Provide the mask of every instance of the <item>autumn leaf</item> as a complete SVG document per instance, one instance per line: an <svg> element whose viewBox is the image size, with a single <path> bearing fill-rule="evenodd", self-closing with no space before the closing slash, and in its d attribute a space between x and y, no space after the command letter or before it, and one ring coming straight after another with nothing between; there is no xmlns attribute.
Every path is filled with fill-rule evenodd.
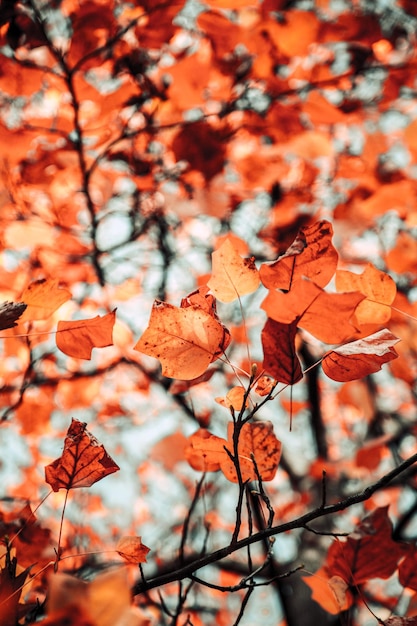
<svg viewBox="0 0 417 626"><path fill-rule="evenodd" d="M151 549L142 543L141 537L135 536L125 536L120 538L116 546L116 550L118 553L126 562L136 564L142 563L146 562L146 556Z"/></svg>
<svg viewBox="0 0 417 626"><path fill-rule="evenodd" d="M372 264L368 263L363 273L359 275L349 271L341 270L336 270L336 290L345 292L354 291L363 293L366 297L356 308L353 318L353 322L359 325L368 324L384 324L389 321L391 314L391 310L390 306L395 298L397 290L396 285L392 278L387 274L375 268Z"/></svg>
<svg viewBox="0 0 417 626"><path fill-rule="evenodd" d="M243 259L238 253L230 239L226 239L218 249L212 253L212 275L207 285L219 301L224 302L230 302L241 296L251 293L257 289L260 283L259 273L254 263L254 258Z"/></svg>
<svg viewBox="0 0 417 626"><path fill-rule="evenodd" d="M400 564L399 569L399 580L402 586L417 591L417 550L415 546L409 545L407 551L406 555L404 559Z"/></svg>
<svg viewBox="0 0 417 626"><path fill-rule="evenodd" d="M13 303L15 302L3 302L0 306L0 330L4 330L16 326L16 321L20 318L28 305L23 302Z"/></svg>
<svg viewBox="0 0 417 626"><path fill-rule="evenodd" d="M191 380L203 374L212 360L222 354L227 330L219 321L198 306L189 306L185 308L180 308L164 302L155 301L148 326L142 336L134 347L134 349L156 358L161 362L163 375L172 378Z"/></svg>
<svg viewBox="0 0 417 626"><path fill-rule="evenodd" d="M217 449L226 442L225 440L217 437L204 428L200 428L188 438L188 443L185 449L185 457L191 467L197 471L201 471L205 472L210 471L220 471L220 464L217 453ZM212 447L213 438L218 439L219 443L214 454L211 449L208 449L204 446L204 441L210 440L210 448Z"/></svg>
<svg viewBox="0 0 417 626"><path fill-rule="evenodd" d="M303 376L300 362L298 358L295 346L295 339L297 331L297 323L296 321L291 324L284 324L268 318L261 333L262 344L264 353L263 367L267 373L271 375L276 381L292 385L300 381Z"/></svg>
<svg viewBox="0 0 417 626"><path fill-rule="evenodd" d="M389 578L396 568L399 560L404 555L404 545L392 540L392 524L388 514L388 507L384 506L376 509L362 520L357 526L354 533L344 541L336 539L330 547L326 561L326 565L330 574L339 576L349 585L355 586L364 583L373 578Z"/></svg>
<svg viewBox="0 0 417 626"><path fill-rule="evenodd" d="M339 614L342 610L346 610L351 606L353 599L352 593L348 590L348 586L342 578L338 576L329 576L325 566L317 571L313 576L303 576L303 580L312 591L312 599L319 603L322 608L329 613L335 615Z"/></svg>
<svg viewBox="0 0 417 626"><path fill-rule="evenodd" d="M294 283L290 291L285 293L271 289L261 305L271 319L284 324L292 324L296 319L296 325L308 331L318 339L326 343L340 343L358 332L352 321L356 308L361 301L365 299L364 295L358 292L342 293L328 293L316 284L307 279L298 279Z"/></svg>
<svg viewBox="0 0 417 626"><path fill-rule="evenodd" d="M345 344L326 353L322 360L322 367L325 374L334 380L342 382L349 381L361 378L376 372L381 369L382 365L398 357L398 355L393 346L400 340L387 329L383 330L356 341Z"/></svg>
<svg viewBox="0 0 417 626"><path fill-rule="evenodd" d="M60 489L71 489L91 486L96 482L120 469L108 454L103 446L86 428L86 424L73 418L64 442L64 449L61 457L45 467L45 478L47 483L51 485L54 492Z"/></svg>
<svg viewBox="0 0 417 626"><path fill-rule="evenodd" d="M269 481L274 478L279 462L281 454L281 442L274 436L272 422L245 423L240 430L238 448L239 464L243 481L257 480L257 474L255 468L255 463L262 480ZM192 443L192 451L196 456L201 455L203 467L210 465L215 466L219 465L226 478L232 482L239 482L236 468L230 456L233 452L233 441L234 423L229 421L228 428L228 440L212 435L194 436Z"/></svg>
<svg viewBox="0 0 417 626"><path fill-rule="evenodd" d="M112 333L115 321L116 309L110 313L90 319L85 319L73 321L59 321L57 327L56 343L58 348L65 354L72 357L90 360L93 347L105 347L113 345Z"/></svg>
<svg viewBox="0 0 417 626"><path fill-rule="evenodd" d="M48 617L42 622L42 626L61 626L68 623L72 626L150 626L149 619L138 609L132 606L130 588L125 570L113 568L88 582L64 573L56 573L49 578L48 605ZM71 617L75 613L77 621L72 622Z"/></svg>
<svg viewBox="0 0 417 626"><path fill-rule="evenodd" d="M52 279L42 279L34 282L28 285L21 295L20 299L28 306L20 319L21 322L28 321L44 320L51 316L60 306L72 297L71 293L66 289L59 287L59 281Z"/></svg>
<svg viewBox="0 0 417 626"><path fill-rule="evenodd" d="M296 238L287 251L274 262L261 264L260 275L263 284L269 289L280 289L286 291L290 290L295 280L304 277L308 278L318 286L323 287L328 283L333 276L337 266L338 254L331 241L333 233L332 225L325 219L300 230Z"/></svg>
<svg viewBox="0 0 417 626"><path fill-rule="evenodd" d="M216 397L215 400L217 403L229 409L239 412L242 408L246 391L243 386L236 386L231 389L226 395L225 397ZM245 408L249 407L248 406L248 399L245 403Z"/></svg>
<svg viewBox="0 0 417 626"><path fill-rule="evenodd" d="M21 595L21 591L31 568L24 569L18 565L16 556L13 553L9 554L9 558L7 563L4 555L0 561L0 624L3 626L14 626L18 623L19 607L19 600Z"/></svg>

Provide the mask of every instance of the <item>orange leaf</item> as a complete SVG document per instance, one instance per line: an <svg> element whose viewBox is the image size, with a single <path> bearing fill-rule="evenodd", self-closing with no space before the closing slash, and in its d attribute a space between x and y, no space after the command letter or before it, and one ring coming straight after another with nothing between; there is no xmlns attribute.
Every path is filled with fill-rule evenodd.
<svg viewBox="0 0 417 626"><path fill-rule="evenodd" d="M216 397L215 400L217 403L228 408L232 408L236 411L240 411L242 409L244 398L246 391L242 385L234 387L227 393L226 397ZM246 409L248 405L248 401L246 399L245 407Z"/></svg>
<svg viewBox="0 0 417 626"><path fill-rule="evenodd" d="M45 467L45 479L55 492L61 489L67 489L85 487L89 487L106 476L115 472L120 469L107 453L105 449L90 432L86 430L86 424L73 418L63 445L64 449L62 455L52 463Z"/></svg>
<svg viewBox="0 0 417 626"><path fill-rule="evenodd" d="M312 591L312 599L316 601L327 612L335 615L348 608L352 603L352 595L347 589L347 584L343 585L343 579L338 576L329 577L326 568L320 568L313 576L303 577L304 582L309 586Z"/></svg>
<svg viewBox="0 0 417 626"><path fill-rule="evenodd" d="M146 562L146 556L150 550L147 546L143 544L140 536L124 536L117 542L116 550L120 556L130 563L136 564Z"/></svg>
<svg viewBox="0 0 417 626"><path fill-rule="evenodd" d="M294 241L284 254L272 263L264 263L260 269L260 276L263 283L268 289L281 289L286 291L290 290L293 283L296 279L303 277L308 278L317 285L324 287L331 279L336 269L338 257L338 253L331 243L333 232L332 225L326 219L309 226L302 228Z"/></svg>
<svg viewBox="0 0 417 626"><path fill-rule="evenodd" d="M24 290L21 296L21 300L28 305L20 320L21 322L26 321L42 320L46 319L56 311L61 305L72 297L70 292L66 289L59 287L59 281L52 279L43 279L32 283Z"/></svg>
<svg viewBox="0 0 417 626"><path fill-rule="evenodd" d="M132 626L150 626L150 620L137 608L132 606L130 589L126 573L124 569L114 568L95 577L90 583L64 573L57 573L49 578L48 595L48 618L40 624L47 626L62 626L66 624L73 626ZM78 619L72 620L74 614Z"/></svg>
<svg viewBox="0 0 417 626"><path fill-rule="evenodd" d="M106 347L113 344L112 335L116 310L103 316L97 316L91 319L71 321L62 321L58 322L56 339L57 347L66 355L87 360L91 359L91 355L93 347Z"/></svg>
<svg viewBox="0 0 417 626"><path fill-rule="evenodd" d="M211 361L222 353L228 331L217 319L197 306L189 306L185 308L179 308L167 303L155 301L148 326L142 336L133 348L159 360L162 366L162 374L167 377L191 380L203 374Z"/></svg>
<svg viewBox="0 0 417 626"><path fill-rule="evenodd" d="M254 423L247 423L242 426L239 436L238 452L240 468L243 481L257 480L257 475L255 469L255 464L263 481L268 481L274 478L281 455L281 443L274 435L272 422L258 422ZM228 440L213 435L201 437L195 437L192 443L193 451L202 456L207 464L212 465L219 464L226 478L232 482L239 482L235 466L229 455L233 453L233 435L235 424L229 421L228 428Z"/></svg>
<svg viewBox="0 0 417 626"><path fill-rule="evenodd" d="M16 321L21 317L27 306L25 303L21 302L17 303L9 302L5 302L0 305L0 330L11 328L17 325Z"/></svg>
<svg viewBox="0 0 417 626"><path fill-rule="evenodd" d="M394 300L396 295L396 285L392 278L386 273L375 268L372 264L368 263L363 273L359 275L349 271L343 270L337 270L336 275L336 290L345 292L354 291L360 292L366 296L366 299L359 303L354 313L353 322L359 325L364 324L385 324L391 317L391 310L390 306Z"/></svg>
<svg viewBox="0 0 417 626"><path fill-rule="evenodd" d="M283 324L272 319L268 319L262 331L261 337L264 355L263 367L267 373L274 377L275 380L287 384L294 384L301 380L303 376L300 363L295 348L295 338L297 331L297 321L290 324Z"/></svg>
<svg viewBox="0 0 417 626"><path fill-rule="evenodd" d="M357 306L366 297L362 294L357 292L338 294L326 292L316 284L308 280L303 279L295 281L288 293L271 290L261 305L271 319L277 322L289 324L294 322L298 326L306 330L325 343L339 343L353 336L357 331L356 327L350 321L354 314Z"/></svg>
<svg viewBox="0 0 417 626"><path fill-rule="evenodd" d="M230 302L241 296L251 293L257 289L260 282L259 273L254 263L253 258L243 259L238 253L230 239L226 239L218 249L212 253L212 275L207 284L218 300L225 302Z"/></svg>
<svg viewBox="0 0 417 626"><path fill-rule="evenodd" d="M378 371L384 363L388 362L398 357L398 355L393 347L400 340L387 329L383 330L353 342L348 343L325 354L322 361L322 367L327 376L334 380L343 382L361 378Z"/></svg>
<svg viewBox="0 0 417 626"><path fill-rule="evenodd" d="M198 471L216 471L220 470L220 464L218 458L218 449L222 449L221 446L225 444L225 440L217 437L204 428L201 428L191 435L188 440L188 444L185 450L185 457L192 468ZM207 440L211 439L219 440L219 445L215 447L214 454L212 448L212 440L207 450L204 444Z"/></svg>

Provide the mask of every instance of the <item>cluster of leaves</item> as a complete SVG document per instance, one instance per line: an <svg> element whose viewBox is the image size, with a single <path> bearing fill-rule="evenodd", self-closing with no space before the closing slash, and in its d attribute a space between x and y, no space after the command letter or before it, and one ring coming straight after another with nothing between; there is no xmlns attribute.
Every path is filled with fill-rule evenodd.
<svg viewBox="0 0 417 626"><path fill-rule="evenodd" d="M181 0L130 3L122 0L0 0L0 137L2 143L0 209L0 282L2 466L0 621L8 626L40 620L46 625L175 624L256 623L249 607L266 584L275 590L281 609L270 608L272 622L299 626L327 620L363 623L370 619L392 626L415 624L414 572L416 313L415 168L417 119L414 105L417 12L413 0L368 3L363 1L209 0L197 8ZM133 565L131 578L120 571L98 574L107 552ZM301 582L300 568L314 573ZM284 550L289 533L294 547Z"/></svg>

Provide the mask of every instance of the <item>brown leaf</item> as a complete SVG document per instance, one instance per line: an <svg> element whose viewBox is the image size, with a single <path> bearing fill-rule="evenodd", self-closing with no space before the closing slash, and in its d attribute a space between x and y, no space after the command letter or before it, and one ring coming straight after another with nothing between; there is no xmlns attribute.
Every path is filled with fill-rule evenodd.
<svg viewBox="0 0 417 626"><path fill-rule="evenodd" d="M383 330L353 342L348 343L326 353L323 358L322 363L323 370L331 379L342 382L349 381L361 378L380 370L382 365L398 357L397 353L393 347L400 340L387 329Z"/></svg>
<svg viewBox="0 0 417 626"><path fill-rule="evenodd" d="M146 556L150 550L147 546L143 544L140 536L125 536L120 538L116 546L116 550L121 557L130 563L137 564L146 562Z"/></svg>
<svg viewBox="0 0 417 626"><path fill-rule="evenodd" d="M21 317L28 305L23 302L14 303L12 302L3 302L0 306L0 330L11 328L17 325L16 321Z"/></svg>
<svg viewBox="0 0 417 626"><path fill-rule="evenodd" d="M113 345L113 340L112 336L115 319L116 309L110 313L90 319L71 321L58 321L56 340L57 346L65 355L90 361L93 347L105 347Z"/></svg>
<svg viewBox="0 0 417 626"><path fill-rule="evenodd" d="M103 446L86 428L86 423L73 419L67 433L64 443L64 449L61 457L45 467L45 478L47 483L51 485L53 490L89 487L106 476L115 472L120 469L108 454Z"/></svg>

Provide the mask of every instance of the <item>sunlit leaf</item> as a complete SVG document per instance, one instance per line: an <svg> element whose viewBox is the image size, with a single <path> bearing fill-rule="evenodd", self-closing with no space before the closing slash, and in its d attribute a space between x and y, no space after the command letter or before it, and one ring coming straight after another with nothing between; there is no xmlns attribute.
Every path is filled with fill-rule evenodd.
<svg viewBox="0 0 417 626"><path fill-rule="evenodd" d="M352 272L343 270L337 270L336 275L336 290L345 292L354 291L363 293L367 298L359 303L355 311L353 321L358 324L384 324L389 321L391 314L391 310L390 306L395 298L397 290L395 283L389 275L377 269L369 262L361 275Z"/></svg>
<svg viewBox="0 0 417 626"><path fill-rule="evenodd" d="M56 340L57 347L63 352L69 356L87 360L91 359L92 349L95 347L104 347L111 346L113 342L112 336L116 312L115 310L103 316L96 316L95 318L72 321L58 321Z"/></svg>
<svg viewBox="0 0 417 626"><path fill-rule="evenodd" d="M96 482L120 469L108 454L103 446L86 428L86 424L73 418L64 442L64 450L60 457L45 467L45 479L55 492L61 489L71 489L91 486Z"/></svg>
<svg viewBox="0 0 417 626"><path fill-rule="evenodd" d="M21 301L25 303L27 307L20 319L21 322L26 321L44 320L54 313L60 306L72 297L71 293L66 289L59 287L59 281L52 279L44 279L32 283L24 290L20 297Z"/></svg>
<svg viewBox="0 0 417 626"><path fill-rule="evenodd" d="M240 386L236 386L231 389L226 395L225 397L216 397L215 400L217 403L229 409L233 409L236 411L240 411L243 405L245 395L246 391L244 387ZM245 408L249 407L248 406L248 399L245 403Z"/></svg>
<svg viewBox="0 0 417 626"><path fill-rule="evenodd" d="M240 256L230 240L226 239L218 249L212 253L212 275L207 284L217 299L223 302L231 302L239 297L253 292L258 288L260 281L259 274L252 258L244 259Z"/></svg>
<svg viewBox="0 0 417 626"><path fill-rule="evenodd" d="M135 346L134 349L156 358L161 362L163 375L168 377L191 380L203 374L214 357L221 356L227 331L219 321L197 306L190 306L186 308L179 308L167 303L156 301L153 306L150 320L147 328Z"/></svg>

